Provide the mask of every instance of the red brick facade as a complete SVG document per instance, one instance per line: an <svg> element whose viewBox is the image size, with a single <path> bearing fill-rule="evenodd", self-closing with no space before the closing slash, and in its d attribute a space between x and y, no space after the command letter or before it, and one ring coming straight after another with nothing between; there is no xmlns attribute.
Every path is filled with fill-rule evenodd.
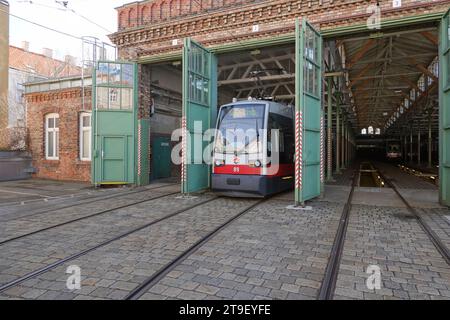
<svg viewBox="0 0 450 320"><path fill-rule="evenodd" d="M79 142L79 118L81 112L83 112L81 96L81 88L73 88L69 89L26 94L27 112L27 121L29 150L32 152L33 166L38 170L34 177L39 178L60 180L89 182L91 177L91 161L80 161ZM52 113L59 113L59 160L46 160L45 155L45 116ZM91 89L86 90L86 104L84 110L91 111Z"/></svg>
<svg viewBox="0 0 450 320"><path fill-rule="evenodd" d="M230 43L257 38L266 38L294 33L294 22L297 17L305 17L318 28L324 30L353 25L365 24L372 14L367 12L369 5L378 3L374 0L285 0L271 1L205 0L157 0L131 3L122 7L118 8L119 26L119 31L111 36L112 41L119 46L119 56L126 58L134 58L176 51L181 49L181 42L174 46L173 40L180 40L185 37L192 37L204 45L209 46ZM433 13L444 13L450 5L450 0L403 0L401 8L393 8L393 0L379 0L382 21ZM253 33L252 28L254 24L259 24L259 31Z"/></svg>

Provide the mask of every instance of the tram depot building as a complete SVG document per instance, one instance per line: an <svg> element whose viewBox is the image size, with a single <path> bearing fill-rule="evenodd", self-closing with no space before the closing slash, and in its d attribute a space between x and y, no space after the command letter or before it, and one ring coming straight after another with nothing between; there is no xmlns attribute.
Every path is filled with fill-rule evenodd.
<svg viewBox="0 0 450 320"><path fill-rule="evenodd" d="M118 49L119 60L99 62L92 78L82 88L80 78L72 77L26 84L28 142L33 157L34 177L91 182L95 185L116 184L145 185L156 179L174 177L180 179L184 194L210 188L211 166L205 163L184 162L180 165L172 164L171 153L178 142L171 139L172 132L179 128L196 136L215 126L218 106L257 96L296 106L296 199L301 203L321 194L325 182L335 170L350 165L356 151L356 141L363 134L396 138L422 156L423 163L430 156L440 163L440 197L443 204L450 205L450 35L449 0L364 1L360 0L282 0L278 1L190 0L160 0L129 3L117 8L119 29L109 37ZM183 159L194 152L191 143L184 141L182 149ZM194 121L203 121L201 131L194 127ZM381 20L380 25L375 25L378 13Z"/></svg>

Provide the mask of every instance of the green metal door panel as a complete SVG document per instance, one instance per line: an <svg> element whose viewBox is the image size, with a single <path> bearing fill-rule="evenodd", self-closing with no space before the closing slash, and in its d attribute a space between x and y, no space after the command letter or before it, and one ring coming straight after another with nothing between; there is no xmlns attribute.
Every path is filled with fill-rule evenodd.
<svg viewBox="0 0 450 320"><path fill-rule="evenodd" d="M132 184L136 183L136 175L137 145L136 141L137 131L137 76L136 78L137 68L136 63L100 61L94 69L92 91L93 101L92 160L92 181L94 185L115 183Z"/></svg>
<svg viewBox="0 0 450 320"><path fill-rule="evenodd" d="M304 175L304 179L309 184L308 188L304 188L303 193L304 200L305 199L312 199L320 195L320 180L317 180L317 175L320 175L320 166L313 165L315 166L307 166L303 173Z"/></svg>
<svg viewBox="0 0 450 320"><path fill-rule="evenodd" d="M147 119L140 119L138 122L138 142L141 145L138 145L138 167L137 171L138 183L139 186L148 185L150 181L150 175L149 177L150 167L150 160L149 153L150 143L149 139L150 131L150 121Z"/></svg>
<svg viewBox="0 0 450 320"><path fill-rule="evenodd" d="M441 38L440 45L440 74L439 78L440 88L440 138L440 199L442 204L445 205L450 206L450 69L450 18L449 11L444 16L441 21L440 34Z"/></svg>
<svg viewBox="0 0 450 320"><path fill-rule="evenodd" d="M120 131L120 135L134 135L134 118L132 113L128 112L99 112L96 114L100 115L98 118L97 123L99 131L102 135L117 135Z"/></svg>
<svg viewBox="0 0 450 320"><path fill-rule="evenodd" d="M189 181L189 185L188 190L186 193L193 192L201 190L203 190L209 187L209 179L210 181L209 172L209 166L206 164L201 164L195 165L195 164L190 166L188 171L187 174L187 180ZM207 174L204 173L207 172Z"/></svg>
<svg viewBox="0 0 450 320"><path fill-rule="evenodd" d="M321 192L321 151L322 142L321 127L321 116L322 108L321 104L322 90L322 37L304 18L301 23L297 18L296 25L296 122L295 128L296 130L296 170L295 199L297 204L301 204L308 200L320 196Z"/></svg>
<svg viewBox="0 0 450 320"><path fill-rule="evenodd" d="M127 181L125 169L125 165L127 161L126 156L126 137L113 137L103 136L102 143L102 182L112 182L116 183L123 182Z"/></svg>
<svg viewBox="0 0 450 320"><path fill-rule="evenodd" d="M182 187L182 193L190 193L200 191L210 187L210 179L211 169L210 165L205 162L203 155L205 148L209 145L209 141L204 141L204 133L211 128L216 111L217 95L217 60L211 52L189 38L184 40L183 57L183 115L182 119L183 139L183 143L182 152L183 156L181 173Z"/></svg>
<svg viewBox="0 0 450 320"><path fill-rule="evenodd" d="M153 140L152 145L152 179L158 179L167 178L171 176L171 155L170 138L164 137L158 137Z"/></svg>

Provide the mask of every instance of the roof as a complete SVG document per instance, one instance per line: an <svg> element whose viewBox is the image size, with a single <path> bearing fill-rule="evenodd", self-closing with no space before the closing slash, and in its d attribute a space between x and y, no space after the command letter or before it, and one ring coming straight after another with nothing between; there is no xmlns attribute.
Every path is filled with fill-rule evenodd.
<svg viewBox="0 0 450 320"><path fill-rule="evenodd" d="M47 57L45 55L32 52L13 46L9 46L9 67L23 71L30 72L40 76L52 78L72 76L81 74L81 68L77 66L64 61L59 60Z"/></svg>
<svg viewBox="0 0 450 320"><path fill-rule="evenodd" d="M55 91L67 89L72 88L81 88L83 85L82 76L74 76L72 77L66 77L54 79L34 81L32 82L24 83L25 89L25 94L40 92ZM92 87L92 77L87 75L84 79L84 87Z"/></svg>

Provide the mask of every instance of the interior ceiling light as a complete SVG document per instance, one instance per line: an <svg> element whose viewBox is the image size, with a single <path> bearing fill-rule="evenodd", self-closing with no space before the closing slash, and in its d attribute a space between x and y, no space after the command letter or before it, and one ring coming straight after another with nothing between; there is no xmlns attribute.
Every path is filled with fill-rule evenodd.
<svg viewBox="0 0 450 320"><path fill-rule="evenodd" d="M258 49L254 50L249 53L252 55L257 55L261 54L261 51Z"/></svg>
<svg viewBox="0 0 450 320"><path fill-rule="evenodd" d="M383 112L383 116L388 116L388 113L387 112Z"/></svg>

